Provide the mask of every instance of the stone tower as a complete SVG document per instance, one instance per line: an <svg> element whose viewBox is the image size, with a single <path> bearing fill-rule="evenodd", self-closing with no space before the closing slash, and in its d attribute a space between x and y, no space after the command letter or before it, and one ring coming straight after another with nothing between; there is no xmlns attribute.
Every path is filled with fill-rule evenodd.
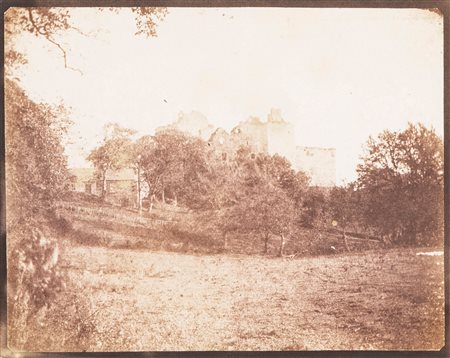
<svg viewBox="0 0 450 358"><path fill-rule="evenodd" d="M267 153L271 155L276 154L283 156L292 163L294 163L295 157L295 145L294 128L293 124L286 122L281 116L281 111L278 109L272 109L268 116L266 125L267 131Z"/></svg>

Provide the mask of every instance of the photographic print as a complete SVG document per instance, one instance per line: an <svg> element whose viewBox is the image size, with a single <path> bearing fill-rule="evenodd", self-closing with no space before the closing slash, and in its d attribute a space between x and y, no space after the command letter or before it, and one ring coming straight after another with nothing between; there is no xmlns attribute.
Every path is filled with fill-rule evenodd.
<svg viewBox="0 0 450 358"><path fill-rule="evenodd" d="M400 8L203 7L11 7L4 12L4 70L7 273L7 342L2 343L2 357L24 352L249 351L390 350L437 351L444 347L444 15L440 9Z"/></svg>

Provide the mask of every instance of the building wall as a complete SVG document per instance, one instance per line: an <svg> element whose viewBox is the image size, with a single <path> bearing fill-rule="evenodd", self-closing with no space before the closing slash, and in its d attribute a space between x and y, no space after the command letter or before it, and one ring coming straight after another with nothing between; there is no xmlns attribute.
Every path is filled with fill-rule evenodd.
<svg viewBox="0 0 450 358"><path fill-rule="evenodd" d="M295 160L295 147L294 126L282 119L280 111L276 109L272 109L268 116L267 122L262 122L258 117L251 117L247 120L242 122L232 130L231 134L237 144L249 146L253 152L258 153L278 154L285 157L292 162Z"/></svg>
<svg viewBox="0 0 450 358"><path fill-rule="evenodd" d="M267 152L267 128L266 123L261 122L259 118L255 117L251 117L244 121L239 123L231 132L232 139L238 147L242 146L246 146L250 147L252 151L256 153L261 152Z"/></svg>
<svg viewBox="0 0 450 358"><path fill-rule="evenodd" d="M336 150L333 148L328 148L306 147L298 146L296 149L296 155L293 167L297 170L303 171L311 177L311 185L315 186L330 187L335 185L336 179Z"/></svg>
<svg viewBox="0 0 450 358"><path fill-rule="evenodd" d="M270 121L266 123L267 129L267 153L271 155L276 154L283 156L287 159L292 163L294 162L295 158L295 148L294 127L291 123L283 122L272 122Z"/></svg>
<svg viewBox="0 0 450 358"><path fill-rule="evenodd" d="M211 136L208 142L208 147L209 145L211 155L214 155L216 160L227 162L233 159L236 151L237 146L233 139L231 135L221 128L218 128Z"/></svg>
<svg viewBox="0 0 450 358"><path fill-rule="evenodd" d="M202 138L204 140L208 140L215 129L213 125L210 124L204 115L197 111L193 111L189 113L179 112L178 118L176 122L169 125L156 128L155 132L158 133L163 132L167 130L176 130L190 134L194 136Z"/></svg>

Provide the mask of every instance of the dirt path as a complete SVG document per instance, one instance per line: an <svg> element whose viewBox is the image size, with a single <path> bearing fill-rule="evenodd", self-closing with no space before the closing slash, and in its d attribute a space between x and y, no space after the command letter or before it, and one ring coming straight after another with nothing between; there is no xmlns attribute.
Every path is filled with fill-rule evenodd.
<svg viewBox="0 0 450 358"><path fill-rule="evenodd" d="M99 309L96 317L99 331L109 331L110 340L98 343L97 350L142 350L147 351L170 350L310 350L333 349L439 349L443 344L443 311L444 307L443 276L443 257L417 256L413 250L401 250L341 256L296 259L292 260L260 257L200 256L100 248L73 247L66 251L66 260L71 276L83 286L94 307Z"/></svg>

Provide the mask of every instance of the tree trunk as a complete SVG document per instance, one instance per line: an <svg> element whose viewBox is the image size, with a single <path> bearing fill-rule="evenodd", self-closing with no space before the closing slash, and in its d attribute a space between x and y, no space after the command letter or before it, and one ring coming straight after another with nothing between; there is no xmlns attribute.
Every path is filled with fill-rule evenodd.
<svg viewBox="0 0 450 358"><path fill-rule="evenodd" d="M350 252L349 245L348 247L348 242L346 234L346 232L344 229L343 234L343 238L345 247L347 252Z"/></svg>
<svg viewBox="0 0 450 358"><path fill-rule="evenodd" d="M139 215L142 215L142 204L141 189L140 172L140 166L138 166L137 171L138 169L137 180L137 193L138 209Z"/></svg>
<svg viewBox="0 0 450 358"><path fill-rule="evenodd" d="M150 198L150 201L149 212L151 212L154 204L155 198L155 194L152 194Z"/></svg>
<svg viewBox="0 0 450 358"><path fill-rule="evenodd" d="M107 171L105 170L103 170L102 175L102 189L101 196L104 200L106 196L107 186L106 175Z"/></svg>
<svg viewBox="0 0 450 358"><path fill-rule="evenodd" d="M279 253L279 257L282 257L284 252L285 240L285 238L283 234L281 234L280 237L280 244Z"/></svg>

